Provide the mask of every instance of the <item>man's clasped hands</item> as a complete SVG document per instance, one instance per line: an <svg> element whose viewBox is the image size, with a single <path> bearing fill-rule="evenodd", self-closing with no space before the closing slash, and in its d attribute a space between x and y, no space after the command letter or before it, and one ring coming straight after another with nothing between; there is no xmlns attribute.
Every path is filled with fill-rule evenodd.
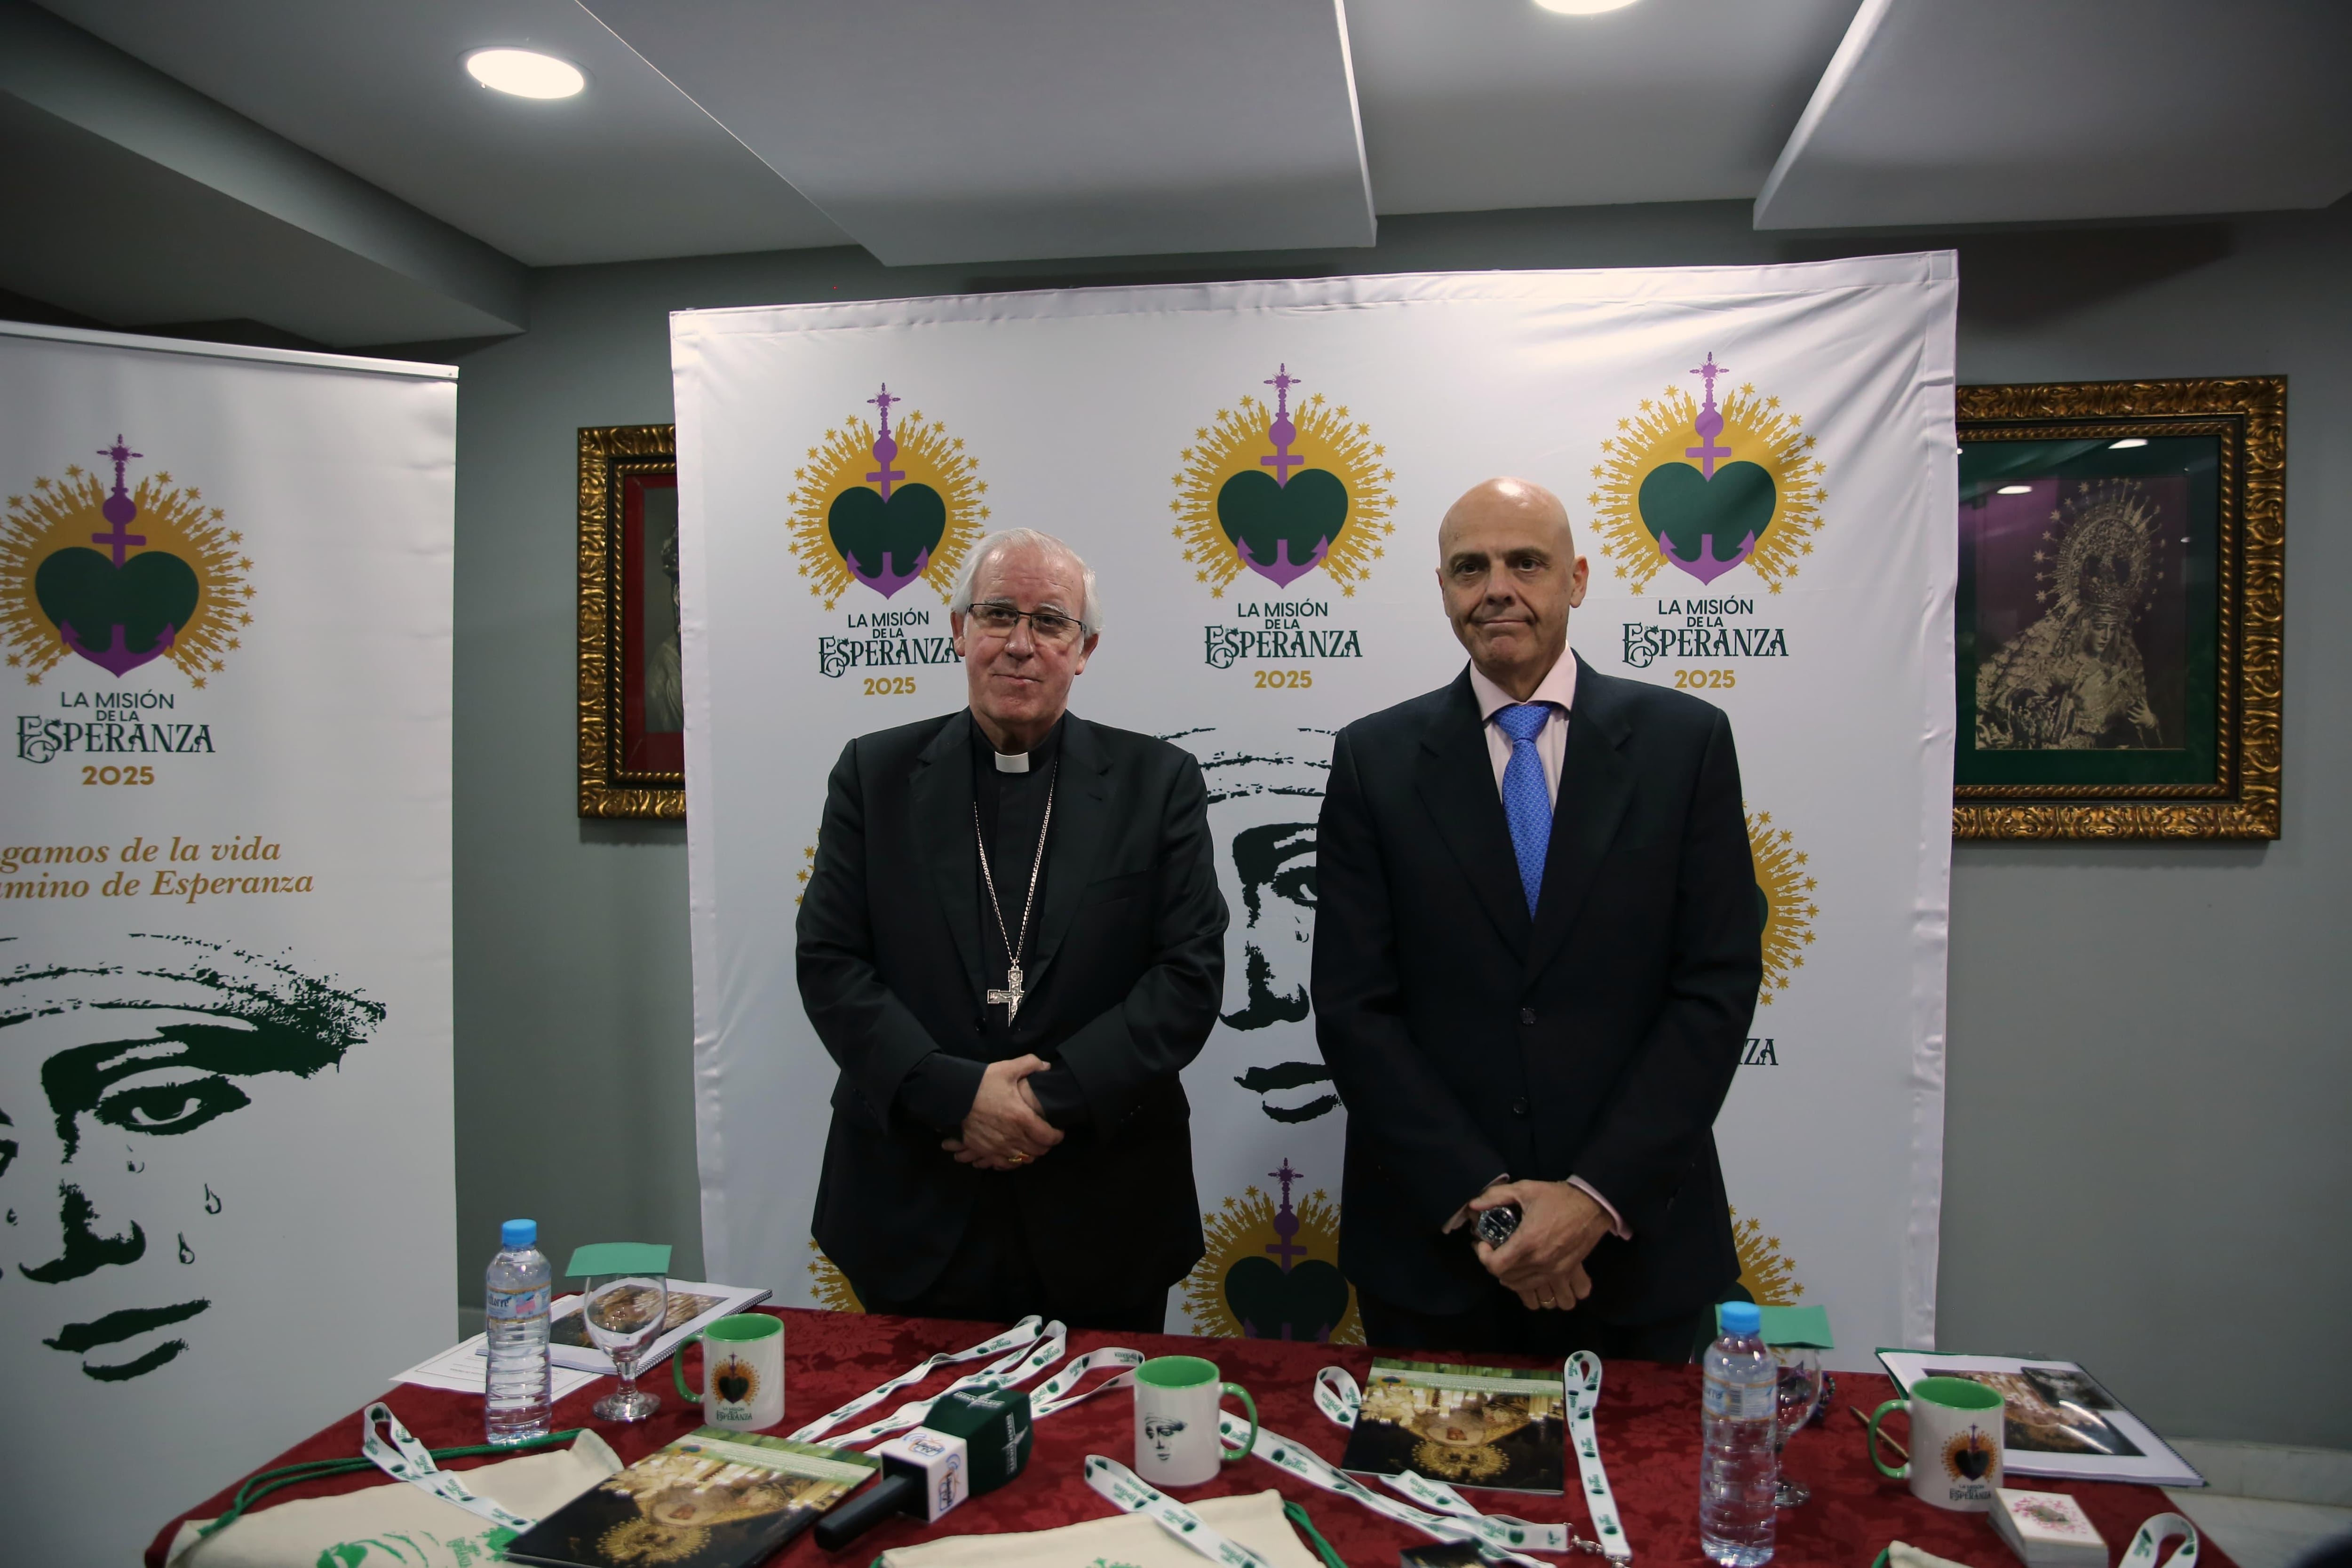
<svg viewBox="0 0 2352 1568"><path fill-rule="evenodd" d="M1065 1134L1048 1123L1027 1078L1051 1065L1042 1058L1031 1054L987 1065L972 1106L962 1122L960 1137L944 1140L940 1147L952 1153L957 1162L988 1171L1007 1171L1034 1163L1064 1140Z"/></svg>

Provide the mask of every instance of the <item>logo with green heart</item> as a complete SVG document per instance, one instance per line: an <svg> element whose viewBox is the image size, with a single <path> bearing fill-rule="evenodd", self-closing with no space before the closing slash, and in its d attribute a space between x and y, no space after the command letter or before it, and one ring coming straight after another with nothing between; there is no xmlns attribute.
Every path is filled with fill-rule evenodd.
<svg viewBox="0 0 2352 1568"><path fill-rule="evenodd" d="M1601 442L1601 460L1591 469L1598 487L1585 499L1595 509L1594 530L1601 550L1615 561L1614 574L1638 594L1668 566L1706 584L1743 567L1752 571L1776 595L1812 551L1826 498L1819 481L1827 469L1799 415L1747 382L1718 397L1717 383L1729 373L1710 353L1688 373L1702 382L1701 396L1695 399L1685 385L1667 385L1658 397L1640 399L1637 416L1617 420L1618 432Z"/></svg>
<svg viewBox="0 0 2352 1568"><path fill-rule="evenodd" d="M831 610L857 584L887 600L919 579L947 602L959 571L991 510L982 500L988 488L962 441L917 408L893 418L892 407L908 400L884 384L867 402L877 411L873 420L853 415L806 450L806 461L793 471L790 545L811 593Z"/></svg>
<svg viewBox="0 0 2352 1568"><path fill-rule="evenodd" d="M252 620L251 559L242 552L243 532L229 527L224 508L205 506L198 487L175 485L168 470L133 476L132 465L146 458L120 436L96 454L110 461L112 474L67 464L61 479L38 476L26 493L7 496L0 542L0 658L31 687L68 659L83 661L118 679L157 659L169 660L199 689L223 669Z"/></svg>
<svg viewBox="0 0 2352 1568"><path fill-rule="evenodd" d="M1194 1331L1202 1335L1361 1344L1364 1335L1351 1288L1338 1268L1339 1209L1322 1189L1294 1201L1293 1188L1305 1175L1283 1160L1272 1175L1280 1184L1279 1200L1253 1184L1202 1219L1207 1249L1182 1288Z"/></svg>
<svg viewBox="0 0 2352 1568"><path fill-rule="evenodd" d="M1171 509L1178 520L1171 531L1200 583L1217 599L1244 572L1256 573L1281 589L1319 569L1349 598L1385 549L1381 542L1394 531L1386 448L1346 405L1333 405L1318 390L1292 406L1287 393L1303 383L1285 363L1264 384L1276 389L1273 405L1248 393L1194 431L1194 444L1182 449Z"/></svg>

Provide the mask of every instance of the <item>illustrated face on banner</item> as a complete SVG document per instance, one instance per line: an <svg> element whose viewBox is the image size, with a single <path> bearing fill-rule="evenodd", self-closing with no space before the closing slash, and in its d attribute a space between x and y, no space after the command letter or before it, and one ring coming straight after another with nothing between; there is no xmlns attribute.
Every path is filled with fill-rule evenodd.
<svg viewBox="0 0 2352 1568"><path fill-rule="evenodd" d="M281 963L192 938L133 934L115 940L111 953L63 958L0 938L0 1321L55 1352L79 1358L85 1375L107 1383L147 1375L187 1352L186 1326L209 1310L231 1260L206 1255L205 1221L236 1198L207 1166L227 1141L269 1143L300 1119L305 1083L379 1026L385 1009Z"/></svg>
<svg viewBox="0 0 2352 1568"><path fill-rule="evenodd" d="M1234 1081L1260 1098L1265 1115L1278 1122L1298 1122L1327 1115L1339 1106L1313 1037L1309 988L1316 902L1315 834L1328 768L1329 731L1285 726L1254 731L1222 726L1170 737L1200 757L1207 787L1211 825L1217 844L1221 888L1230 910L1224 1026L1243 1034L1246 1064Z"/></svg>

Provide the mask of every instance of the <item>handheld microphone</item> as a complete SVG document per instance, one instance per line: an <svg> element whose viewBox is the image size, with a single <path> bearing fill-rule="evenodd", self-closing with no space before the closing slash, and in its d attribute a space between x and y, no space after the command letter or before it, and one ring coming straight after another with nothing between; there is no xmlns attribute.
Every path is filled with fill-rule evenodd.
<svg viewBox="0 0 2352 1568"><path fill-rule="evenodd" d="M877 1447L869 1452L882 1461L882 1476L868 1490L825 1513L814 1527L818 1544L827 1552L836 1551L888 1516L905 1514L932 1523L968 1498L993 1490L1020 1475L1031 1456L1033 1438L1031 1408L1027 1392L1015 1389L949 1390L935 1400L921 1426Z"/></svg>

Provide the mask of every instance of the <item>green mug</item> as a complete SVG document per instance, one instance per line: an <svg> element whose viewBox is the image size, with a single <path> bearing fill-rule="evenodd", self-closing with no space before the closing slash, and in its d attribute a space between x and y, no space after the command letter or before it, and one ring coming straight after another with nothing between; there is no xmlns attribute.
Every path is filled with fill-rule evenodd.
<svg viewBox="0 0 2352 1568"><path fill-rule="evenodd" d="M761 1313L744 1313L720 1318L680 1342L672 1358L674 1382L681 1397L702 1404L705 1424L737 1430L759 1430L781 1422L784 1408L784 1326L781 1318ZM688 1385L684 1368L688 1351L698 1340L702 1342L705 1388L698 1392Z"/></svg>
<svg viewBox="0 0 2352 1568"><path fill-rule="evenodd" d="M2002 1398L1993 1388L1962 1377L1937 1376L1916 1380L1906 1397L1885 1402L1870 1417L1868 1444L1872 1462L1885 1477L1908 1480L1913 1495L1935 1506L1957 1511L1984 1512L1991 1509L1993 1490L2003 1484L2004 1421ZM1880 1424L1889 1412L1907 1410L1912 1429L1908 1461L1901 1467L1890 1467L1879 1457Z"/></svg>

